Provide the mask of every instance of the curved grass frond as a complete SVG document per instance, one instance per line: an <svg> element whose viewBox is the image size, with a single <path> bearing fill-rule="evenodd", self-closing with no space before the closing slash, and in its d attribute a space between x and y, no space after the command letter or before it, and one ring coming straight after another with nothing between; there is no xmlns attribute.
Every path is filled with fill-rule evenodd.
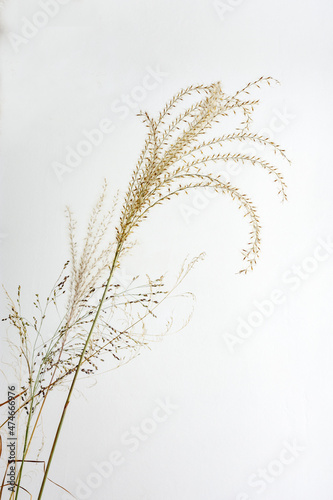
<svg viewBox="0 0 333 500"><path fill-rule="evenodd" d="M275 160L289 161L284 150L269 138L252 131L253 113L260 101L250 93L264 84L270 85L277 81L270 77L262 77L229 96L218 81L209 85L192 85L178 92L154 119L146 111L139 114L147 128L147 137L121 204L118 223L113 223L117 204L117 196L110 210L106 210L107 196L107 181L91 213L82 244L77 241L76 228L77 224L70 209L65 209L68 220L70 258L43 305L37 293L33 302L35 314L28 320L21 311L20 286L15 302L7 294L9 310L7 320L16 333L8 338L18 360L23 379L17 397L16 415L26 424L21 435L20 464L16 477L16 494L10 495L10 500L17 500L20 491L26 491L21 484L23 470L35 436L46 401L54 387L69 387L66 401L47 466L38 500L40 500L65 412L79 373L86 377L96 374L107 358L113 367L126 363L140 352L141 348L175 330L180 330L189 323L192 309L179 327L173 317L168 316L161 330L159 310L169 300L202 255L193 260L186 260L174 283L168 285L164 275L155 279L137 276L123 282L115 272L123 268L122 260L133 244L133 235L154 208L180 195L199 189L210 189L229 196L242 211L250 226L248 243L242 251L244 266L240 272L246 273L255 266L260 253L261 227L256 208L250 199L235 186L223 180L224 169L229 162L259 167L267 172L273 179L283 200L286 199L286 184ZM55 307L60 322L51 330L45 319L51 307ZM240 153L237 147L246 144L261 150L257 154ZM262 154L275 152L274 161L268 161ZM42 447L43 441L38 448L37 458ZM66 292L66 300L61 299ZM216 167L219 174L213 172Z"/></svg>

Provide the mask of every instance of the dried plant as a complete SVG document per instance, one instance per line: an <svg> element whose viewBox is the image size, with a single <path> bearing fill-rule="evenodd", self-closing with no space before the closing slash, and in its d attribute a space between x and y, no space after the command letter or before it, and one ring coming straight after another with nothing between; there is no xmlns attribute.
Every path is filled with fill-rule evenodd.
<svg viewBox="0 0 333 500"><path fill-rule="evenodd" d="M44 475L38 499L42 496L54 452L71 396L79 374L92 375L99 369L106 355L111 356L116 366L129 360L154 337L150 332L155 325L147 325L148 320L156 321L156 311L172 294L202 255L191 261L185 262L173 285L166 286L164 275L156 279L135 277L125 286L117 280L116 270L121 267L124 255L134 246L132 237L137 227L146 219L153 208L183 193L189 193L192 189L209 188L230 196L242 210L250 225L249 241L243 252L244 266L240 272L246 273L256 264L260 250L260 224L256 209L249 198L228 182L223 182L223 167L228 162L247 164L261 167L275 179L281 199L286 199L286 186L279 169L261 156L250 156L237 151L237 146L245 143L259 143L287 161L285 151L267 137L251 132L252 114L259 101L250 97L251 90L266 83L270 84L276 80L262 77L231 96L224 92L219 82L208 85L189 86L174 96L155 120L146 113L139 113L148 129L146 141L121 205L114 199L111 211L106 210L106 182L91 215L81 250L76 239L76 222L69 208L66 212L69 224L70 258L43 306L37 294L34 301L36 312L32 319L26 319L21 311L20 286L15 302L7 294L10 312L6 319L14 329L16 335L9 338L14 355L23 361L18 378L23 381L20 392L16 397L18 404L16 413L24 423L21 447L16 458L18 464L15 485L9 500L17 499L21 490L26 491L22 485L23 469L32 446L45 404L51 391L61 385L67 389L67 396ZM59 323L51 337L46 334L45 322L51 307L59 314ZM166 325L165 333L172 329L172 318ZM0 493L1 499L5 485L6 471ZM113 223L119 205L118 224ZM221 171L220 175L211 166L215 163ZM220 127L224 133L215 135ZM40 463L39 454L33 462Z"/></svg>

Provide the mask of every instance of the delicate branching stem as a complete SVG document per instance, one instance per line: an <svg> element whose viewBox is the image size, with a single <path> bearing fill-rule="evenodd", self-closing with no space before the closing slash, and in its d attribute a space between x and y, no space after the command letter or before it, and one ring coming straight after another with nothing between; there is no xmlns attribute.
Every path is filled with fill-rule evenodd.
<svg viewBox="0 0 333 500"><path fill-rule="evenodd" d="M98 307L93 321L80 356L74 375L62 412L52 446L48 461L38 496L38 500L41 500L44 490L49 471L60 434L73 391L76 383L79 372L93 332L99 316L108 291L119 256L121 251L122 243L119 241L115 254L108 279L105 286L103 294Z"/></svg>

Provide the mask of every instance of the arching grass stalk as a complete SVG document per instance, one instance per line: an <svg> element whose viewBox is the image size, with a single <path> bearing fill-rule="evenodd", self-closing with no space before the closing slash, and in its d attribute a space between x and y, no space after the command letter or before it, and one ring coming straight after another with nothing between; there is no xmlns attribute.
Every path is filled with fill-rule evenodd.
<svg viewBox="0 0 333 500"><path fill-rule="evenodd" d="M103 294L100 301L93 321L80 356L74 375L63 409L52 446L40 489L38 496L38 500L41 500L53 458L66 414L77 379L86 352L92 335L106 297L121 250L122 245L119 241L115 254L108 279L105 286Z"/></svg>
<svg viewBox="0 0 333 500"><path fill-rule="evenodd" d="M208 85L191 86L178 92L166 105L155 120L146 113L140 113L148 129L147 139L126 191L118 223L114 226L112 217L117 203L113 204L110 211L105 211L106 183L91 214L80 254L75 233L76 222L68 208L71 257L64 267L71 263L68 277L62 274L46 304L53 303L58 311L56 299L67 291L68 299L60 324L52 338L41 336L41 328L45 314L41 308L38 296L34 303L41 314L41 322L34 315L32 321L25 318L20 311L20 294L14 303L8 295L10 312L7 319L18 334L19 343L10 342L19 352L19 357L26 361L28 378L23 383L17 413L26 408L27 415L22 459L16 482L15 500L19 497L20 489L26 491L22 484L24 462L34 462L26 459L46 401L52 388L70 380L68 392L53 441L39 493L38 500L42 497L67 410L80 372L89 376L98 370L105 353L112 356L118 367L127 357L127 353L135 353L150 340L146 322L156 318L154 311L169 295L170 291L165 289L164 276L153 280L147 276L144 284L130 289L137 276L127 288L113 278L120 259L133 245L131 238L136 229L156 207L179 195L199 189L209 189L230 196L243 212L251 227L248 244L242 251L244 266L241 272L246 273L256 264L260 251L260 223L256 208L248 197L229 182L224 181L224 166L230 162L238 166L263 168L274 180L282 200L286 199L286 186L280 170L264 156L246 154L241 146L259 144L265 153L287 160L284 150L269 138L251 132L252 114L259 101L249 98L250 90L265 83L270 84L276 80L262 77L232 95L227 95L219 82ZM192 265L183 266L178 279L178 284ZM236 120L234 131L228 131L228 119ZM166 332L170 330L173 321L167 323ZM40 405L38 412L33 412Z"/></svg>

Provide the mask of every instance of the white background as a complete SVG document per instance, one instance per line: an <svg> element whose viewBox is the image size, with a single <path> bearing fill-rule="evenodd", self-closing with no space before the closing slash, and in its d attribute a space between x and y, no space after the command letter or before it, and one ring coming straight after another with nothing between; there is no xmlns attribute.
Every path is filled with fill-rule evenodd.
<svg viewBox="0 0 333 500"><path fill-rule="evenodd" d="M332 298L333 254L310 270L318 240L333 237L331 136L332 132L332 3L327 0L226 0L217 7L212 0L125 0L71 0L26 42L13 42L13 33L21 35L25 19L34 20L43 0L1 1L2 18L1 233L2 281L12 294L20 283L27 303L34 292L47 293L68 255L64 205L69 204L84 225L104 177L108 178L111 192L125 188L143 142L145 129L136 114L142 108L155 114L176 91L190 84L221 81L227 92L233 92L262 75L272 75L283 84L263 91L261 108L253 127L273 129L274 139L286 148L293 165L281 167L288 185L289 203L280 204L269 177L252 167L234 180L257 204L263 227L262 257L254 272L245 276L236 274L241 265L239 251L247 240L247 228L235 207L226 200L213 199L187 221L182 207L199 203L192 196L158 210L138 235L138 246L133 252L127 271L161 273L178 265L186 255L206 251L207 257L188 277L185 288L195 293L197 300L194 318L185 331L156 344L128 365L96 378L97 383L72 402L49 477L82 498L98 500L295 500L331 500L333 496L333 363ZM53 162L64 162L67 147L75 147L83 138L83 130L92 130L107 117L115 127L81 164L58 180ZM167 398L178 408L133 452L121 441L122 435L152 416L158 401ZM236 336L238 325L258 309L254 301L263 302L278 288L286 299L232 351L225 340L227 332ZM268 481L262 493L247 483L251 475L274 464L287 444L296 441L302 449L296 459ZM141 86L149 67L164 73L156 88L145 92L144 99L124 117L113 109L117 100ZM124 463L85 496L77 491L78 481L92 480L93 463L105 461L114 449L123 453ZM46 458L53 429L64 396L61 392L44 423ZM60 490L49 482L45 500L65 499ZM302 266L305 277L286 283L295 271L294 266ZM41 476L33 475L29 487L33 492ZM10 360L3 351L2 362Z"/></svg>

